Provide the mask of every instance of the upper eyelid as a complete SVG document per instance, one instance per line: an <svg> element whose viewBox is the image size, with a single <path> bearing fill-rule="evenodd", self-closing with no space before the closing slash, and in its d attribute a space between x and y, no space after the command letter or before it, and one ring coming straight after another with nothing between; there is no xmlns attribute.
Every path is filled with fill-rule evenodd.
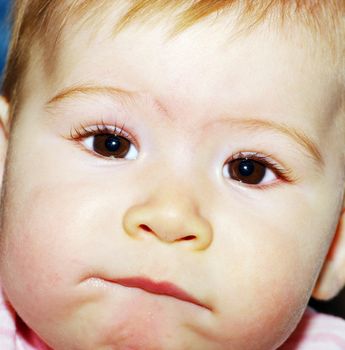
<svg viewBox="0 0 345 350"><path fill-rule="evenodd" d="M121 124L113 123L114 124L108 124L103 121L102 120L101 124L96 124L88 126L81 124L77 126L72 127L70 131L70 138L74 140L81 139L93 136L99 134L105 134L107 133L123 137L128 138L130 142L132 142L136 148L141 149L139 144L137 135L133 133L128 132L125 128L125 123ZM76 135L71 134L73 129ZM116 129L121 130L118 132L116 132Z"/></svg>
<svg viewBox="0 0 345 350"><path fill-rule="evenodd" d="M271 154L265 154L260 152L254 151L239 151L241 152L234 153L230 156L226 162L233 160L244 158L260 161L267 163L271 165L276 165L281 168L288 169L287 166L285 166L283 162L277 161L273 155Z"/></svg>
<svg viewBox="0 0 345 350"><path fill-rule="evenodd" d="M98 124L94 126L82 126L82 128L85 132L89 132L91 134L98 133L105 134L107 133L117 135L126 135L130 136L128 132L125 131L124 126L120 127L117 125L108 125L104 124L98 125ZM96 129L92 129L95 127L96 127Z"/></svg>
<svg viewBox="0 0 345 350"><path fill-rule="evenodd" d="M280 164L280 162L276 161L272 155L270 154L264 154L257 152L245 152L241 151L232 155L227 161L227 162L232 160L243 159L249 159L263 163L282 170L289 169L285 166Z"/></svg>

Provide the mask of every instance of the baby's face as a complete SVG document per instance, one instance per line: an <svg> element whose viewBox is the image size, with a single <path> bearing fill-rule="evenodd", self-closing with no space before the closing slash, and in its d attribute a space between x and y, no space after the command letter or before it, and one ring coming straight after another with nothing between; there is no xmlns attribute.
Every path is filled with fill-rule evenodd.
<svg viewBox="0 0 345 350"><path fill-rule="evenodd" d="M162 28L128 28L114 39L110 34L114 22L109 18L99 32L69 30L53 71L48 78L40 63L34 62L24 88L24 97L11 138L5 185L3 228L1 246L1 273L6 294L22 318L55 349L165 349L273 349L279 346L296 326L310 296L337 226L342 197L342 139L337 137L338 97L334 72L325 68L325 61L301 45L258 31L225 44L228 33L221 24L213 26L199 25L170 41L164 41Z"/></svg>

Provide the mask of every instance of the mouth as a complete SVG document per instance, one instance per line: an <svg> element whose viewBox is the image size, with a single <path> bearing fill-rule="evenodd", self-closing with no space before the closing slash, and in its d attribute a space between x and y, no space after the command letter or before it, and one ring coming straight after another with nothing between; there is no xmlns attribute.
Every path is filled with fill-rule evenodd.
<svg viewBox="0 0 345 350"><path fill-rule="evenodd" d="M144 277L134 277L130 278L108 279L103 279L107 282L118 284L125 287L131 288L135 288L140 289L152 294L166 296L174 298L184 302L190 303L209 310L212 311L212 308L191 295L179 287L169 282L156 282Z"/></svg>

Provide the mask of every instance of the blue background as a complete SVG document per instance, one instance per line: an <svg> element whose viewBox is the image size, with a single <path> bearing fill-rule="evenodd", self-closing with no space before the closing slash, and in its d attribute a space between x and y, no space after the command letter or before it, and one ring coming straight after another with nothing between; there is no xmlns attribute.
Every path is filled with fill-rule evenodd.
<svg viewBox="0 0 345 350"><path fill-rule="evenodd" d="M0 0L0 75L1 77L2 73L4 67L5 61L8 42L9 36L9 25L8 16L10 0Z"/></svg>

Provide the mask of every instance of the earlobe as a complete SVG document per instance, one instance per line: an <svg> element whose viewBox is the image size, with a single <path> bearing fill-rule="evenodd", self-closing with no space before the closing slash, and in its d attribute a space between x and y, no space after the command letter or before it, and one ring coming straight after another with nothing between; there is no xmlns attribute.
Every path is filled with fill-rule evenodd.
<svg viewBox="0 0 345 350"><path fill-rule="evenodd" d="M322 300L327 300L331 299L337 295L345 285L345 206L344 204L339 220L337 229L331 246L317 283L315 287L312 295L315 299Z"/></svg>

